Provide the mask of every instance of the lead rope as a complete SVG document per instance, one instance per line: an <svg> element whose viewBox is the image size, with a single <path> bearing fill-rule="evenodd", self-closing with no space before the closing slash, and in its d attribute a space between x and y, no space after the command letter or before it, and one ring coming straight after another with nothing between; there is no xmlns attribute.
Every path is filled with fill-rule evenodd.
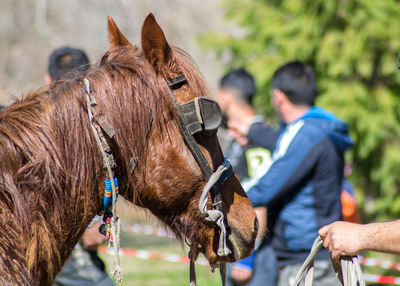
<svg viewBox="0 0 400 286"><path fill-rule="evenodd" d="M226 228L224 222L224 216L222 212L218 210L213 209L209 210L207 207L208 197L209 192L215 184L224 182L228 178L232 172L232 167L229 160L225 159L224 161L210 177L204 188L200 197L198 206L200 211L204 216L206 220L214 222L219 226L220 230L220 234L218 252L218 256L226 256L230 254L231 250L227 247L226 240ZM190 286L196 286L195 261L198 257L191 251L189 252L190 264ZM220 269L220 273L223 286L225 286L226 274L226 264L221 262L219 266Z"/></svg>
<svg viewBox="0 0 400 286"><path fill-rule="evenodd" d="M108 178L111 182L113 203L112 204L112 210L111 227L113 235L113 241L112 243L114 248L113 267L111 272L111 276L116 276L117 283L122 281L120 261L119 255L120 243L120 221L117 215L116 210L117 194L116 187L114 181L114 176L112 168L112 164L110 161L109 155L106 153L104 147L109 148L108 144L100 127L96 123L96 126L94 125L92 107L96 107L96 102L91 92L90 84L88 79L84 78L84 88L87 98L87 109L89 117L90 125L97 144L101 152L103 159L103 164L107 172Z"/></svg>
<svg viewBox="0 0 400 286"><path fill-rule="evenodd" d="M363 277L362 272L357 256L344 256L340 258L341 269L335 269L336 274L338 278L344 286L365 286L365 282ZM312 286L313 279L314 265L314 259L317 253L323 246L323 242L320 236L318 236L313 245L309 255L306 259L296 276L295 280L292 286L296 286L300 285L300 282L305 274L305 286Z"/></svg>

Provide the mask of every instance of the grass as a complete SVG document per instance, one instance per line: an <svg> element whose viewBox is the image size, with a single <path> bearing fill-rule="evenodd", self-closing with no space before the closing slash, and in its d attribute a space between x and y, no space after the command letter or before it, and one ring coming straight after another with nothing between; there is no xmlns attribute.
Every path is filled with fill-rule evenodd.
<svg viewBox="0 0 400 286"><path fill-rule="evenodd" d="M177 263L153 260L145 260L128 257L121 257L121 261L123 280L119 285L122 286L145 286L152 285L167 286L171 285L181 286L179 285L185 286L189 285L189 265ZM211 273L209 267L198 265L196 267L197 284L203 286L212 286L221 285L218 273ZM110 270L111 266L112 256L108 255L101 255L107 265L107 269Z"/></svg>
<svg viewBox="0 0 400 286"><path fill-rule="evenodd" d="M131 257L121 257L121 262L123 281L117 285L122 286L146 286L150 285L169 286L185 286L189 285L189 264L180 263L157 260L149 260ZM176 254L186 256L189 248L185 246L173 239L147 235L121 232L121 248L131 248L144 250L161 253ZM118 211L123 223L136 223L151 224L159 227L158 223L154 218L142 211L135 208L133 212L123 206ZM221 285L219 272L211 273L210 266L196 265L196 269L197 285L204 286L212 286ZM106 265L108 271L112 270L112 256L107 254L100 255Z"/></svg>

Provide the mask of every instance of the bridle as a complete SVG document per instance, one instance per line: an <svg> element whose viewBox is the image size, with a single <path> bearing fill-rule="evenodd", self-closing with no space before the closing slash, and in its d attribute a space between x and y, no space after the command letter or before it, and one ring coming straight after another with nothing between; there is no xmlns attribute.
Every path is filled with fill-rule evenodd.
<svg viewBox="0 0 400 286"><path fill-rule="evenodd" d="M203 131L216 131L222 122L222 113L216 101L208 97L198 97L188 102L182 103L183 104L178 103L173 91L179 89L182 85L187 83L187 81L183 74L182 74L174 78L166 80L171 95L175 103L178 113L178 121L181 134L186 144L197 162L206 181L208 181L213 173L213 171L207 161L200 149L193 135ZM218 185L213 185L211 189L213 205L216 209L222 211L222 203L220 189ZM229 160L226 159L223 164L227 164L229 169L225 174L224 181L232 172L232 168L230 165Z"/></svg>
<svg viewBox="0 0 400 286"><path fill-rule="evenodd" d="M216 132L222 121L222 113L216 101L208 97L198 97L188 102L180 104L177 100L174 94L174 90L177 90L187 83L186 77L182 74L174 78L165 79L178 112L178 120L180 131L185 143L191 152L197 163L202 173L206 183L199 200L199 210L203 214L205 219L216 223L220 229L220 235L218 251L218 256L228 256L231 252L226 243L227 235L222 203L220 186L232 173L232 167L229 160L225 159L221 165L214 172L209 165L193 135L200 132ZM85 77L84 82L84 90L87 97L87 106L91 127L97 143L103 157L103 162L112 186L112 216L111 226L115 235L114 251L115 253L114 262L115 268L112 272L116 274L119 281L121 281L119 261L119 220L116 214L116 202L117 198L116 187L114 183L114 172L115 162L112 154L111 149L106 140L103 130L111 139L115 133L111 125L101 116L95 120L93 115L97 104L92 94L89 81ZM189 254L190 260L190 286L196 285L196 280L194 266L194 262L198 255L191 250ZM221 276L223 285L225 285L225 263L220 263ZM207 205L209 192L211 195L213 209L208 209ZM136 159L131 160L129 166L132 173L136 166Z"/></svg>
<svg viewBox="0 0 400 286"><path fill-rule="evenodd" d="M198 97L188 102L180 104L177 100L173 91L177 90L187 83L186 77L182 74L179 76L165 80L169 88L170 93L175 103L177 109L179 126L182 136L186 144L196 161L205 179L206 183L199 201L199 208L206 220L215 222L220 227L220 235L218 253L219 256L228 256L231 252L226 243L227 236L225 222L223 213L220 184L224 182L232 173L232 167L229 160L225 159L223 163L214 172L209 165L193 135L200 132L209 131L215 132L222 122L222 113L216 101L208 97ZM190 263L190 285L196 285L196 281L194 267L194 262L198 255L192 252L189 253ZM223 286L225 284L225 263L220 263L220 269ZM211 192L213 210L207 209L208 193Z"/></svg>

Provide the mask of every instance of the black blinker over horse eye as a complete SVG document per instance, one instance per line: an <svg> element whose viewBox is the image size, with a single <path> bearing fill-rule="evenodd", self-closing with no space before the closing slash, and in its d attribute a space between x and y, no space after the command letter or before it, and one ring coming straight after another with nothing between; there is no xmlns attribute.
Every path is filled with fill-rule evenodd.
<svg viewBox="0 0 400 286"><path fill-rule="evenodd" d="M216 101L208 97L199 97L191 101L181 104L181 109L189 130L192 135L202 131L216 131L222 122L222 113L220 107Z"/></svg>

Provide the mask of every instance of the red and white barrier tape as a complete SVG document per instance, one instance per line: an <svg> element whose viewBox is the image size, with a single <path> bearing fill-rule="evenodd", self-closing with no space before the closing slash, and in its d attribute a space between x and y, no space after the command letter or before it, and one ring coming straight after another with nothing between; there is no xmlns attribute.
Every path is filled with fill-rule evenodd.
<svg viewBox="0 0 400 286"><path fill-rule="evenodd" d="M138 259L155 260L159 260L169 262L181 263L186 264L190 263L189 257L175 254L161 253L154 252L145 250L122 248L120 251L120 256L138 258ZM368 282L381 284L385 284L400 285L400 277L388 276L377 275L369 274L363 274L365 281ZM98 246L98 252L103 254L112 255L114 254L113 249L109 248L105 246ZM201 257L196 260L196 264L203 265L208 265L207 260L203 257ZM369 261L370 265L372 265L372 261Z"/></svg>
<svg viewBox="0 0 400 286"><path fill-rule="evenodd" d="M369 274L363 274L364 278L366 282L371 282L381 284L385 284L400 285L400 277L389 276L385 276Z"/></svg>
<svg viewBox="0 0 400 286"><path fill-rule="evenodd" d="M386 261L372 258L368 258L361 256L359 256L359 260L361 265L365 266L376 267L380 268L385 269L400 271L400 263L395 263L390 261ZM379 275L367 274L364 273L363 275L366 282L371 282L381 284L385 284L400 285L400 277Z"/></svg>
<svg viewBox="0 0 400 286"><path fill-rule="evenodd" d="M158 228L151 225L131 224L132 225L124 224L122 226L122 230L128 232L140 234L151 235L155 235L161 237L175 238L173 232L172 232L160 227ZM372 258L367 258L362 256L358 256L361 265L381 268L400 271L400 263L397 263L389 261L385 261Z"/></svg>
<svg viewBox="0 0 400 286"><path fill-rule="evenodd" d="M189 257L175 254L161 253L153 252L145 250L134 249L124 248L120 248L120 256L130 257L142 259L153 260L159 260L171 262L174 262L188 264L190 263ZM98 246L98 253L113 255L114 254L113 249L109 248L105 246ZM201 257L196 260L196 264L204 265L208 265L207 259Z"/></svg>
<svg viewBox="0 0 400 286"><path fill-rule="evenodd" d="M174 254L167 254L159 253L143 250L124 248L120 250L120 256L132 257L142 259L158 260L188 264L190 261L188 257ZM130 225L124 224L126 225L122 225L122 230L128 232L149 235L154 235L162 237L174 238L174 234L170 231L168 231L163 228L159 228L149 225L132 224ZM397 263L359 256L360 265L400 271L400 263ZM365 281L380 284L385 284L400 285L400 277L376 275L370 274L363 274ZM113 250L101 245L98 249L100 253L113 255ZM208 265L206 258L200 258L195 262L201 265Z"/></svg>
<svg viewBox="0 0 400 286"><path fill-rule="evenodd" d="M395 270L400 271L400 263L396 263L389 261L385 261L372 258L368 258L360 256L359 255L359 260L361 265L368 266L377 267L385 269Z"/></svg>

